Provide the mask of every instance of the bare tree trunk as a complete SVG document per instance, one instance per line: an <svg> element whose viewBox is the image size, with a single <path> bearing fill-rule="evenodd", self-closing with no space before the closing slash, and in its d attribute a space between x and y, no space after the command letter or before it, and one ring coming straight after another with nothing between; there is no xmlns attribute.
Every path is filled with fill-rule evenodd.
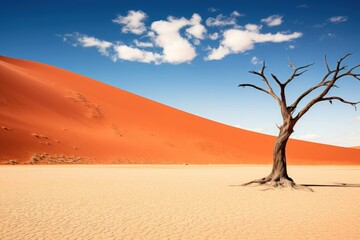
<svg viewBox="0 0 360 240"><path fill-rule="evenodd" d="M292 129L286 126L288 124L285 124L281 127L279 135L275 143L275 144L273 152L273 165L272 170L269 176L274 181L278 181L281 179L289 179L287 172L286 151L286 146L289 138L293 131Z"/></svg>
<svg viewBox="0 0 360 240"><path fill-rule="evenodd" d="M286 152L286 148L289 138L293 132L293 127L295 123L290 120L284 120L283 124L280 128L280 132L274 146L273 157L273 165L271 173L267 176L263 178L256 180L243 184L244 186L248 185L253 184L267 185L271 187L287 187L300 188L295 183L288 175L287 171Z"/></svg>

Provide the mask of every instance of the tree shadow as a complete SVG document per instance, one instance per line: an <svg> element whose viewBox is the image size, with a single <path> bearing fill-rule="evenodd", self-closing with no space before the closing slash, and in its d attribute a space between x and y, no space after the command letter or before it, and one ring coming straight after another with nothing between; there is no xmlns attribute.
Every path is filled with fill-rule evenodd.
<svg viewBox="0 0 360 240"><path fill-rule="evenodd" d="M360 188L360 184L341 183L335 183L331 184L299 184L306 187L353 187L358 188L356 187Z"/></svg>
<svg viewBox="0 0 360 240"><path fill-rule="evenodd" d="M299 184L296 186L300 186L300 188L300 190L302 186L303 188L304 186L306 190L307 189L311 191L314 191L310 188L325 187L323 188L329 187L348 188L346 187L355 188L360 188L360 184L342 183L334 183L332 184ZM229 187L244 187L243 183L242 185L229 185Z"/></svg>

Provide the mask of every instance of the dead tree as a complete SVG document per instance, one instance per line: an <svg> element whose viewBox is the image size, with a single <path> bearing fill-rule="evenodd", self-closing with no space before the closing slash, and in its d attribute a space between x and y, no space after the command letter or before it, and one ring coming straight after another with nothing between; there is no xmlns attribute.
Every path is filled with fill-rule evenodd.
<svg viewBox="0 0 360 240"><path fill-rule="evenodd" d="M286 148L289 138L294 131L294 128L297 122L316 104L320 102L331 102L337 100L337 101L354 106L356 111L356 105L360 102L351 102L337 96L329 96L330 90L336 86L337 81L346 77L352 77L360 81L360 73L354 73L354 70L360 67L360 64L346 70L347 66L343 65L343 61L353 54L348 54L338 60L335 69L330 68L325 55L325 63L327 70L327 72L319 83L311 87L300 95L292 104L287 104L286 91L286 87L297 77L305 73L312 64L299 67L295 67L291 62L290 66L293 70L292 74L286 81L282 82L273 73L271 76L275 83L278 84L280 96L275 93L264 72L266 67L265 62L264 62L261 71L249 71L251 73L261 77L267 88L263 88L253 84L240 84L239 87L248 87L253 88L269 95L277 102L280 108L283 121L282 125L279 128L279 134L275 143L273 154L273 164L271 173L266 177L243 184L243 186L253 184L266 185L272 187L291 187L296 188L303 187L296 184L288 175L287 171ZM304 98L316 90L321 90L319 94L306 104L303 108L298 111L296 111L300 102L304 100Z"/></svg>

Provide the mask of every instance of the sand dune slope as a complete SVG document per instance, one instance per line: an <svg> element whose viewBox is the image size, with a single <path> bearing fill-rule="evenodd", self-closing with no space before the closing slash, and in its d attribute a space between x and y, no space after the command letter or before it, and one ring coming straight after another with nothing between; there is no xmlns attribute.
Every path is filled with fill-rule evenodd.
<svg viewBox="0 0 360 240"><path fill-rule="evenodd" d="M86 77L44 64L0 56L0 162L39 163L206 163L270 163L274 138L269 136L231 127L189 114L99 82ZM304 142L295 140L290 142L288 152L290 164L360 164L360 150Z"/></svg>

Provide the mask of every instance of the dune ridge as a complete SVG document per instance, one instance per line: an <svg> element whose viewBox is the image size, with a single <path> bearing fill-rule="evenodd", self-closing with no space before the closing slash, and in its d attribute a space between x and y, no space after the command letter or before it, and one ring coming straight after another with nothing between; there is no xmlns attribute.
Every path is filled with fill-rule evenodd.
<svg viewBox="0 0 360 240"><path fill-rule="evenodd" d="M264 164L271 163L272 150L275 139L274 137L229 126L196 116L170 107L74 73L44 64L1 56L0 61L0 163L18 163L55 164L68 163L143 163L182 164L186 163L197 164ZM297 140L290 140L288 150L288 164L360 164L360 150L306 142Z"/></svg>

